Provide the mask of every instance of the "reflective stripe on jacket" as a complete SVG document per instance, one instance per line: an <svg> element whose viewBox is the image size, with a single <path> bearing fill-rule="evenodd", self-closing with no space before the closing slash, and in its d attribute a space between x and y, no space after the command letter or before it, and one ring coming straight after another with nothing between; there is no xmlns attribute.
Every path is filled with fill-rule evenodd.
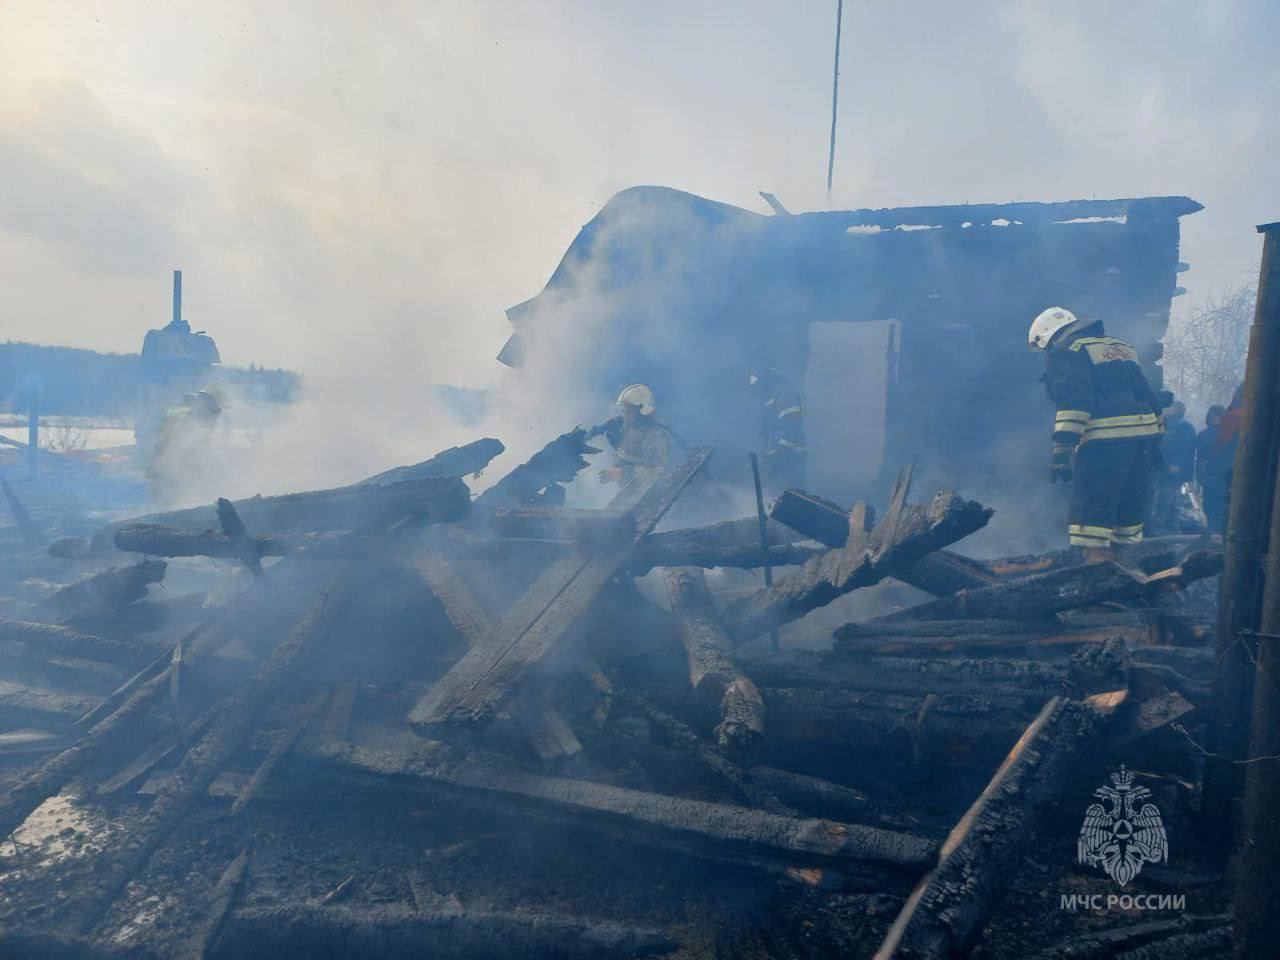
<svg viewBox="0 0 1280 960"><path fill-rule="evenodd" d="M1046 384L1050 397L1057 406L1053 434L1055 442L1071 444L1096 440L1157 436L1163 429L1159 416L1160 404L1140 368L1136 349L1122 341L1107 336L1079 336L1048 350Z"/></svg>

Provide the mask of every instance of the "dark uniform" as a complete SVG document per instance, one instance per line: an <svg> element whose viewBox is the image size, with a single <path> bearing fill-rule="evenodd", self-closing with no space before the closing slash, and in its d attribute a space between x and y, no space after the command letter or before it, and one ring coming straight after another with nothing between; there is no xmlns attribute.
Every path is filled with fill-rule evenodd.
<svg viewBox="0 0 1280 960"><path fill-rule="evenodd" d="M804 428L805 409L799 392L778 370L769 369L756 374L755 386L761 397L760 435L763 447L762 468L764 485L772 491L779 492L804 485L807 462Z"/></svg>
<svg viewBox="0 0 1280 960"><path fill-rule="evenodd" d="M1142 541L1152 447L1163 430L1158 414L1162 406L1139 367L1137 352L1128 343L1103 335L1102 324L1094 324L1048 347L1046 385L1057 408L1054 427L1055 451L1075 452L1071 462L1073 485L1068 516L1069 541L1072 545L1099 548Z"/></svg>

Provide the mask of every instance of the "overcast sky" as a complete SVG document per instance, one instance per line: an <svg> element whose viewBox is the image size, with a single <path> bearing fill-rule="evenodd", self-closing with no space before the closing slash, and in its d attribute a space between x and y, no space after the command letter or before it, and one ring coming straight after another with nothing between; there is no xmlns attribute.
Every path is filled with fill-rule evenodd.
<svg viewBox="0 0 1280 960"><path fill-rule="evenodd" d="M343 372L484 385L498 373L493 357L508 334L503 309L538 292L578 228L617 190L641 183L673 186L763 212L756 190L774 191L792 210L823 209L835 0L772 2L466 0L462 2L117 2L4 0L0 5L0 338L136 351L146 329L168 320L169 270L184 268L188 319L215 335L227 363L285 365L318 376ZM1280 182L1275 172L1280 91L1274 53L1280 10L1275 2L850 2L846 6L834 207L1187 194L1207 207L1183 222L1189 303L1256 264L1255 223L1280 219Z"/></svg>

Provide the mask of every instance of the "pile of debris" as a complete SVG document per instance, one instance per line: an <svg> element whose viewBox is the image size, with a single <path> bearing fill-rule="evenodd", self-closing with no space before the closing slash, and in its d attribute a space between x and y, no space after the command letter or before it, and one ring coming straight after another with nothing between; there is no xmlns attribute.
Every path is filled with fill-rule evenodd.
<svg viewBox="0 0 1280 960"><path fill-rule="evenodd" d="M632 480L604 510L565 509L564 490L594 452L580 429L563 435L474 499L463 479L491 462L503 445L487 439L340 489L244 500L114 522L88 537L45 544L37 531L0 561L0 775L0 945L5 956L252 956L673 957L952 956L994 948L1001 904L1081 767L1100 770L1116 749L1143 740L1152 775L1171 785L1195 779L1186 736L1207 696L1210 607L1191 585L1219 570L1220 543L1188 537L1151 541L1120 564L1078 565L1068 553L981 563L945 550L986 524L992 511L944 490L922 505L908 502L912 469L902 470L881 516L861 501L849 511L796 490L780 497L768 522L753 516L696 528L656 530L681 494L699 495L710 448L692 448L673 470ZM769 635L846 595L892 578L934 598L839 630L829 651L771 650ZM1216 942L1226 927L1211 919L1124 942L1179 957L1181 941ZM706 568L774 571L772 584L718 596ZM1038 929L1015 952L1046 943Z"/></svg>

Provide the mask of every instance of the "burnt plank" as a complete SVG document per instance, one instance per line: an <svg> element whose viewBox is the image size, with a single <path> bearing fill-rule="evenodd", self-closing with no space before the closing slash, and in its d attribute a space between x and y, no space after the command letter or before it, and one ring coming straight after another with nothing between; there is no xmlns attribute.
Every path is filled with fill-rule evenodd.
<svg viewBox="0 0 1280 960"><path fill-rule="evenodd" d="M652 530L710 456L713 448L697 447L674 469L641 485L625 488L612 506L634 507L635 533L620 544L601 547L597 553L578 548L550 566L501 622L435 685L412 710L408 720L417 726L453 722L480 724L489 721L514 690L579 620L605 584L624 568L629 553L642 538Z"/></svg>

